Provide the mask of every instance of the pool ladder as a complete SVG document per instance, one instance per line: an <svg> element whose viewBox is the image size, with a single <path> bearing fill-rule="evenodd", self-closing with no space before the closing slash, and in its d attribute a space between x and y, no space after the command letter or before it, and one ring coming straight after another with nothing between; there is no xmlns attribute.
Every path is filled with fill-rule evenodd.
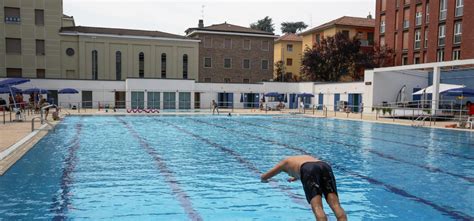
<svg viewBox="0 0 474 221"><path fill-rule="evenodd" d="M429 126L431 127L432 117L431 115L420 115L414 120L414 124L413 122L412 126L417 127L424 127L425 125L425 123L429 118L430 124Z"/></svg>

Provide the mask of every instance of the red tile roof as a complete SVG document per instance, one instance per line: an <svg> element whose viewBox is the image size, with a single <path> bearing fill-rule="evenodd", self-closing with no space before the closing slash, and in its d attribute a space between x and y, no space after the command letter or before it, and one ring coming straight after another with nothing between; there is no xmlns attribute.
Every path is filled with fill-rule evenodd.
<svg viewBox="0 0 474 221"><path fill-rule="evenodd" d="M339 18L326 23L316 27L308 30L299 34L301 35L299 36L309 34L314 32L319 31L335 26L346 26L363 27L374 28L375 26L375 21L376 20L372 19L357 17L353 17L346 16Z"/></svg>
<svg viewBox="0 0 474 221"><path fill-rule="evenodd" d="M297 34L292 33L288 33L275 40L275 42L284 41L293 41L302 42L303 38L302 37L297 35Z"/></svg>
<svg viewBox="0 0 474 221"><path fill-rule="evenodd" d="M208 26L201 28L189 28L185 33L190 34L194 31L205 31L226 32L238 33L253 34L274 35L274 33L258 30L253 29L249 28L226 23L221 23L223 24L216 24L209 26Z"/></svg>

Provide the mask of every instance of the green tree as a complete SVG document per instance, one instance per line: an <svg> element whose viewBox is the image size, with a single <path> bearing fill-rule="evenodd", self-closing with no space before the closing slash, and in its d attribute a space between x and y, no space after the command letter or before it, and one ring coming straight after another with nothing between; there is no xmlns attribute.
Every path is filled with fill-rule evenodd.
<svg viewBox="0 0 474 221"><path fill-rule="evenodd" d="M296 33L305 29L309 26L304 23L305 22L285 22L281 23L281 29L282 33Z"/></svg>
<svg viewBox="0 0 474 221"><path fill-rule="evenodd" d="M262 19L257 21L257 22L250 24L250 26L252 29L264 31L272 33L275 31L274 26L272 19L268 16L266 16L266 17Z"/></svg>
<svg viewBox="0 0 474 221"><path fill-rule="evenodd" d="M313 81L333 82L342 81L355 81L362 80L364 76L364 70L388 65L393 57L393 51L387 47L381 47L377 46L371 47L361 47L359 39L356 38L350 39L342 33L338 33L332 37L323 38L319 44L315 44L312 48L307 48L303 56L302 63L302 75L304 80Z"/></svg>

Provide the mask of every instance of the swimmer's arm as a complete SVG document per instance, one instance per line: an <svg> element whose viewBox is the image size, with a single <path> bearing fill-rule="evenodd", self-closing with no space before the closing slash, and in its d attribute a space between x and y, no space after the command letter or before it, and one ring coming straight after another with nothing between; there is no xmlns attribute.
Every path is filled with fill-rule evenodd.
<svg viewBox="0 0 474 221"><path fill-rule="evenodd" d="M261 181L264 182L265 182L269 179L275 176L281 172L282 172L286 163L286 160L284 160L279 163L273 168L266 173L262 174L261 177Z"/></svg>

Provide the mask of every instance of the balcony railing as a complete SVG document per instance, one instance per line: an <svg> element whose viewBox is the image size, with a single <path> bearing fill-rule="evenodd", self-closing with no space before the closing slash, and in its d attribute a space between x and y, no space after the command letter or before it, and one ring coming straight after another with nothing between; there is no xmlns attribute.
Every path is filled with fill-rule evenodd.
<svg viewBox="0 0 474 221"><path fill-rule="evenodd" d="M438 39L438 46L444 46L445 44L445 37L442 37Z"/></svg>
<svg viewBox="0 0 474 221"><path fill-rule="evenodd" d="M447 10L442 10L444 11L440 11L439 17L440 21L442 21L446 20L447 16Z"/></svg>
<svg viewBox="0 0 474 221"><path fill-rule="evenodd" d="M457 7L455 11L455 16L458 17L463 16L463 7Z"/></svg>
<svg viewBox="0 0 474 221"><path fill-rule="evenodd" d="M455 35L454 38L454 44L460 44L462 39L462 35L458 34L460 35Z"/></svg>

